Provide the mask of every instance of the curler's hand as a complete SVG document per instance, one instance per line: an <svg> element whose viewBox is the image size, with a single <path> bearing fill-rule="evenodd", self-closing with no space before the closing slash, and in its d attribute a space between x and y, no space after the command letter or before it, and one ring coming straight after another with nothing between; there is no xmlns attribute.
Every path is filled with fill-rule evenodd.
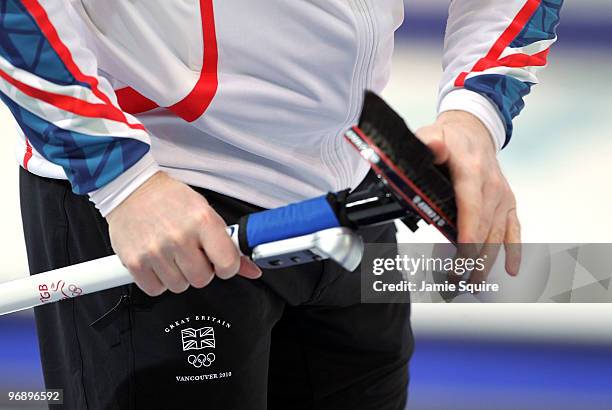
<svg viewBox="0 0 612 410"><path fill-rule="evenodd" d="M485 126L472 114L462 111L449 111L441 114L436 122L417 131L417 136L433 151L437 164L445 164L449 169L454 185L458 214L459 252L467 256L477 257L487 255L486 269L482 271L473 271L469 281L478 282L485 280L496 258L502 242L506 251L505 269L512 276L518 275L521 259L520 234L520 225L517 215L515 197L499 166L491 136Z"/></svg>
<svg viewBox="0 0 612 410"><path fill-rule="evenodd" d="M175 293L184 292L190 285L200 289L207 285L215 275L223 279L229 279L236 274L253 279L261 277L261 270L245 256L241 257L226 231L226 224L202 196L187 186L163 173L159 172L150 178L107 216L112 245L118 256L134 277L136 284L146 293L151 296L159 295L168 289Z"/></svg>

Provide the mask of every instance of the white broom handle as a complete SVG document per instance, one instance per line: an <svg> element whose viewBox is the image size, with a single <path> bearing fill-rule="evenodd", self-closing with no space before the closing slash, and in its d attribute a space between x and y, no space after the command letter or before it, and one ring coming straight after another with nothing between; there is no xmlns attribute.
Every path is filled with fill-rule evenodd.
<svg viewBox="0 0 612 410"><path fill-rule="evenodd" d="M106 257L38 274L24 278L0 284L0 315L7 314L61 300L79 296L133 283L133 278L129 271L124 267L117 255ZM227 228L229 234L238 248L238 225L234 225Z"/></svg>
<svg viewBox="0 0 612 410"><path fill-rule="evenodd" d="M133 278L127 269L122 264L117 255L90 261L0 284L0 315L2 315L61 300L128 284L133 282Z"/></svg>

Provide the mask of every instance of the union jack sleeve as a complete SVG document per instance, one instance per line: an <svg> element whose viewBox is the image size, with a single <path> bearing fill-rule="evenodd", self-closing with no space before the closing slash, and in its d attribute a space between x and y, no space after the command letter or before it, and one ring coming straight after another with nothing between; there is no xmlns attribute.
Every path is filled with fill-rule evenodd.
<svg viewBox="0 0 612 410"><path fill-rule="evenodd" d="M465 110L479 117L490 131L498 151L509 143L513 130L512 120L524 109L524 97L530 93L532 86L538 83L537 72L546 66L550 47L557 40L556 31L559 21L563 0L515 0L503 1L481 0L453 0L450 7L445 42L445 50L443 64L444 72L440 90L439 112L454 110Z"/></svg>
<svg viewBox="0 0 612 410"><path fill-rule="evenodd" d="M115 182L115 191L133 183L134 179L156 172L156 165L149 153L150 143L149 135L141 123L118 107L115 94L108 82L99 76L96 58L74 28L68 10L71 6L67 0L0 0L0 97L10 110L27 139L26 143L48 160L62 167L75 192L79 194L91 193L101 189L138 164L138 172L129 174L130 181ZM107 191L106 196L118 196L116 192Z"/></svg>

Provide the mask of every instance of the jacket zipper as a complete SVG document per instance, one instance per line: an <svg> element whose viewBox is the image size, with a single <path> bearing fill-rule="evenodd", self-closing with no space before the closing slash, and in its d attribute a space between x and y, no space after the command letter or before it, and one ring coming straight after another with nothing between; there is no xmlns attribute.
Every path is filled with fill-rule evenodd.
<svg viewBox="0 0 612 410"><path fill-rule="evenodd" d="M366 0L354 0L353 11L356 19L359 39L359 47L358 56L355 69L348 111L348 117L346 122L343 126L343 130L354 124L358 119L363 99L363 92L371 82L371 70L377 47L376 28L372 11ZM340 154L344 152L341 145L345 143L344 139L335 135L330 137L326 150L330 166L340 181L340 186L335 188L343 189L349 186L353 177L351 173L343 163L343 159Z"/></svg>

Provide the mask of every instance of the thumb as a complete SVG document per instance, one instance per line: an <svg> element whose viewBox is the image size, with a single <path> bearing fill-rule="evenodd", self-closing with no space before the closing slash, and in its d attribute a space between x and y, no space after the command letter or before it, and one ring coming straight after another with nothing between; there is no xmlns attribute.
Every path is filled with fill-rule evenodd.
<svg viewBox="0 0 612 410"><path fill-rule="evenodd" d="M256 279L262 276L262 272L260 268L252 261L246 256L241 256L240 261L240 265L238 275L251 279Z"/></svg>
<svg viewBox="0 0 612 410"><path fill-rule="evenodd" d="M434 125L423 127L416 131L417 136L432 152L434 156L434 160L436 164L441 164L447 162L449 158L449 151L444 139L444 133L442 127Z"/></svg>

